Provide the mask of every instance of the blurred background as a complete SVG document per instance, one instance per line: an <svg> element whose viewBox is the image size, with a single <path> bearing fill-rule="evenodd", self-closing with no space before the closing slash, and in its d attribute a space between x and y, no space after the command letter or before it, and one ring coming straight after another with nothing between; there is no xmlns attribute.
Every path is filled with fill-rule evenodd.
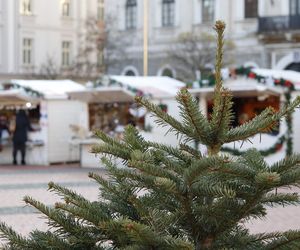
<svg viewBox="0 0 300 250"><path fill-rule="evenodd" d="M212 51L214 47L212 29L215 20L220 19L226 21L226 65L241 65L266 68L300 70L299 30L300 26L300 1L296 0L136 0L50 0L21 0L15 1L1 0L0 5L0 52L1 56L0 73L0 80L15 78L69 78L84 81L97 78L102 73L120 75L143 75L144 37L143 28L147 23L148 53L148 61L147 74L155 76L165 75L184 80L194 80L212 69L214 55ZM146 21L144 13L149 13Z"/></svg>

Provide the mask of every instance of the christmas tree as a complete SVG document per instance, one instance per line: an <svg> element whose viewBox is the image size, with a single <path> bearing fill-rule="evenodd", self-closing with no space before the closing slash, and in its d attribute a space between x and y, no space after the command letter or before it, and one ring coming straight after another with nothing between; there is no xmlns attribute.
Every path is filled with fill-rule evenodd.
<svg viewBox="0 0 300 250"><path fill-rule="evenodd" d="M47 217L50 229L46 232L34 231L27 237L23 237L5 224L0 224L1 237L6 241L5 249L129 249L272 249L300 249L300 231L294 231L252 234L242 224L252 218L265 218L267 206L284 205L295 205L299 203L299 194L282 192L280 188L300 184L300 155L292 155L272 165L268 165L258 151L253 149L240 156L231 156L220 153L222 145L229 142L245 140L254 135L272 128L285 116L290 114L300 103L299 97L276 113L273 109L268 108L252 120L238 127L232 128L231 124L233 117L231 92L222 86L221 71L223 51L223 38L225 26L223 22L217 20L215 28L217 34L216 73L216 83L214 95L214 107L209 120L201 113L197 102L186 89L178 93L177 98L181 112L182 121L176 120L157 106L142 98L137 98L137 102L155 114L159 125L168 126L170 133L174 133L181 139L176 147L145 141L134 126L127 126L122 142L112 138L102 132L97 132L97 136L104 142L93 148L93 152L104 154L103 161L107 165L108 179L92 173L89 176L100 185L100 201L91 202L73 191L50 182L49 189L62 197L62 202L56 203L54 207L48 207L30 197L25 197L24 201L34 207ZM208 147L207 154L203 154L191 146L194 140ZM111 157L121 158L126 168L120 168L112 163Z"/></svg>

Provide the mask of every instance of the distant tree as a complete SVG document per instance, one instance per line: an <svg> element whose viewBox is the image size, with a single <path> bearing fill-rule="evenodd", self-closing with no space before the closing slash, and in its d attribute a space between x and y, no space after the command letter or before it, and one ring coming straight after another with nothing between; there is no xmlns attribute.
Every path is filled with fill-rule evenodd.
<svg viewBox="0 0 300 250"><path fill-rule="evenodd" d="M201 74L205 74L209 72L213 69L214 61L214 52L216 48L215 38L212 34L208 33L203 33L197 34L188 32L180 34L176 41L170 48L167 52L169 59L172 63L175 69L176 69L177 75L186 80L195 80L197 77L197 71L201 72ZM230 54L234 46L233 42L227 41L225 44L226 51ZM229 59L225 57L224 65L231 63Z"/></svg>
<svg viewBox="0 0 300 250"><path fill-rule="evenodd" d="M97 18L91 17L86 21L84 31L81 35L80 46L77 56L76 56L72 67L72 71L73 75L88 76L99 76L99 74L105 73L112 67L125 57L124 45L124 41L115 33L110 32L110 28L114 25L113 19L109 17L106 18L105 22L99 22Z"/></svg>
<svg viewBox="0 0 300 250"><path fill-rule="evenodd" d="M52 80L56 79L60 76L61 72L61 70L59 66L55 61L55 59L51 56L47 55L46 62L41 65L38 76L44 78Z"/></svg>

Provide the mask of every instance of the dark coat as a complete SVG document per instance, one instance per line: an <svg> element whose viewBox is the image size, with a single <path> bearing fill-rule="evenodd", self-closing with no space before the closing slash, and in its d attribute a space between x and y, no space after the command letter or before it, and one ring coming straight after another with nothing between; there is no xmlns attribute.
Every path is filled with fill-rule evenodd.
<svg viewBox="0 0 300 250"><path fill-rule="evenodd" d="M32 129L31 128L28 117L27 116L24 110L19 110L16 116L16 123L15 130L13 134L13 142L16 144L25 144L25 143L27 140L27 132Z"/></svg>

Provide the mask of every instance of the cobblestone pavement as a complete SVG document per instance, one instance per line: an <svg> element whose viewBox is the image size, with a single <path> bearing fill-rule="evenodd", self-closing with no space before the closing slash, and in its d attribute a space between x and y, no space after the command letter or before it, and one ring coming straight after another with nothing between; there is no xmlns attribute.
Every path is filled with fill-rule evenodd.
<svg viewBox="0 0 300 250"><path fill-rule="evenodd" d="M98 196L98 185L88 178L88 172L94 172L105 175L104 170L98 169L82 169L75 165L66 165L62 166L41 167L25 166L0 166L0 221L4 222L11 226L17 231L26 236L31 230L36 229L46 230L45 219L33 209L25 205L22 199L26 194L48 205L52 205L61 199L55 195L47 191L47 182L53 181L67 187L71 188L91 200L97 200ZM265 220L255 220L247 223L247 227L254 233L293 229L300 229L300 207L290 206L283 208L280 207L268 209L268 215ZM299 192L299 189L292 189L287 192Z"/></svg>
<svg viewBox="0 0 300 250"><path fill-rule="evenodd" d="M11 226L21 234L26 235L34 229L39 229L43 230L47 228L46 220L42 218L42 215L38 213L32 208L26 205L22 200L25 195L28 195L46 204L52 206L55 202L60 200L60 197L48 191L47 190L47 184L51 181L62 185L66 187L71 188L90 200L97 200L99 194L98 189L98 185L92 180L88 178L88 172L93 172L101 174L104 174L104 171L100 169L84 169L74 165L67 165L63 166L53 166L47 167L43 166L39 167L29 166L0 166L0 221L4 222Z"/></svg>

